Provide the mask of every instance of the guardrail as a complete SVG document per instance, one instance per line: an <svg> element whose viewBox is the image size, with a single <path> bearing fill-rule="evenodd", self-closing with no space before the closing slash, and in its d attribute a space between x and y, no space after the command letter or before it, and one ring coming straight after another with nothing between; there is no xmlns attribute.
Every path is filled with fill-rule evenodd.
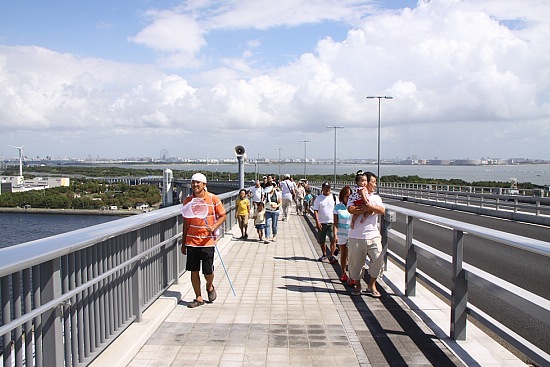
<svg viewBox="0 0 550 367"><path fill-rule="evenodd" d="M0 301L2 312L0 331L2 339L2 366L83 366L88 364L111 342L134 321L141 321L143 311L171 285L176 283L184 271L185 257L179 250L178 243L181 237L182 218L180 214L181 205L166 208L6 248L0 249ZM235 201L239 191L219 195L228 213L222 233L235 224Z"/></svg>
<svg viewBox="0 0 550 367"><path fill-rule="evenodd" d="M460 340L466 339L467 314L476 319L541 366L550 364L550 355L523 338L468 302L468 286L474 284L506 303L526 312L541 322L546 327L550 327L550 301L492 275L463 261L463 236L466 231L470 235L484 238L545 256L550 258L550 243L444 218L386 204L386 214L382 223L383 246L388 255L405 268L405 296L415 296L417 277L428 284L436 291L451 301L450 311L451 315L450 337ZM418 220L424 220L451 228L453 232L452 246L453 250L452 254L448 255L426 244L414 239L413 223ZM450 271L452 275L452 290L447 289L417 268L417 256L422 256ZM391 225L396 219L395 212L405 215L406 234L391 229ZM405 247L406 259L403 259L393 252L388 250L388 239Z"/></svg>
<svg viewBox="0 0 550 367"><path fill-rule="evenodd" d="M450 311L451 315L450 337L459 341L466 339L466 330L467 314L484 325L541 366L550 365L550 355L468 302L468 288L470 284L475 284L506 303L525 311L546 326L550 326L550 301L490 274L463 261L463 236L465 232L469 234L550 257L550 243L441 217L403 208L385 203L386 215L382 217L381 224L382 241L385 254L404 267L405 296L415 296L417 278L421 279L432 287L434 291L451 301ZM448 255L426 244L414 239L414 221L424 220L450 228L453 232L453 253ZM449 290L417 268L417 256L422 256L450 271L452 275L453 290ZM397 218L396 212L405 215L406 234L398 232L390 228ZM388 249L388 240L405 247L406 260ZM321 192L320 187L311 186L312 192L316 195Z"/></svg>
<svg viewBox="0 0 550 367"><path fill-rule="evenodd" d="M506 219L521 221L535 224L550 225L550 197L513 195L509 194L512 189L483 187L400 183L381 183L379 187L380 194L382 197L430 205ZM343 181L335 183L336 189L347 185L354 188L356 183ZM519 193L527 194L531 191L532 195L537 190L523 190ZM321 186L320 182L311 182L310 185Z"/></svg>

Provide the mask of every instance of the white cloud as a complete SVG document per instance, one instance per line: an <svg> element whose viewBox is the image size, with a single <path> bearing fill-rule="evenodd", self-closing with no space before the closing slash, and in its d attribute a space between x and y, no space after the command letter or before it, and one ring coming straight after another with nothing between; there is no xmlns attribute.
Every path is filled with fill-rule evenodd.
<svg viewBox="0 0 550 367"><path fill-rule="evenodd" d="M161 65L171 68L175 68L192 66L196 66L200 63L196 58L197 54L206 43L204 39L205 30L200 26L194 18L186 14L179 14L172 11L148 11L147 16L152 19L151 24L146 27L130 40L138 44L142 44L147 46L164 54L159 60Z"/></svg>
<svg viewBox="0 0 550 367"><path fill-rule="evenodd" d="M328 13L329 1L278 2L269 7L260 2L232 2L216 8L209 2L191 2L184 8L147 12L150 22L131 41L158 51L159 65L145 66L119 63L58 53L41 47L0 46L0 129L20 133L45 129L61 132L51 139L70 139L83 142L92 135L108 141L120 139L127 144L99 142L92 148L113 156L143 155L143 149L159 150L166 145L170 152L176 152L185 139L186 147L180 155L205 156L194 152L206 149L221 155L223 144L259 144L257 149L268 149L313 135L316 141L308 146L310 153L326 156L327 125L345 125L340 136L347 141L366 144L364 149L355 149L352 144L341 144L342 156L374 157L378 107L377 101L365 100L366 95L391 95L395 99L382 102L384 152L390 157L413 155L457 157L486 155L548 157L545 145L550 136L550 58L546 45L550 36L549 7L544 1L533 0L517 5L512 1L471 1L433 0L399 12L376 12L364 1L357 8L354 1L338 2ZM205 35L213 29L264 28L293 25L299 33L299 24L328 20L354 22L345 39L341 42L322 34L315 50L306 50L289 64L262 69L256 58L263 41L253 35L238 57L206 54ZM196 73L165 71L185 66L197 66L207 57L216 57L215 68L203 63ZM295 143L295 155L301 155L302 145ZM516 29L507 28L504 24L522 24Z"/></svg>

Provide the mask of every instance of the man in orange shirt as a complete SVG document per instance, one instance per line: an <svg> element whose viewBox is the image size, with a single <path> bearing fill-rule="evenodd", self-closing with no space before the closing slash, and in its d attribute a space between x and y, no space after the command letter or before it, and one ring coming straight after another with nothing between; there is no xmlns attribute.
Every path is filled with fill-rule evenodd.
<svg viewBox="0 0 550 367"><path fill-rule="evenodd" d="M223 204L217 196L211 193L206 190L206 178L204 174L200 173L195 173L191 179L191 185L192 193L184 200L183 205L187 204L194 198L201 198L208 204L208 214L206 219L200 218L184 218L183 223L182 254L187 255L186 270L191 271L191 281L196 297L192 302L188 304L189 309L204 305L204 301L201 294L201 282L199 272L202 262L202 272L206 281L206 289L208 296L208 301L213 302L217 296L213 283L214 277L214 255L216 243L217 230L224 222L226 218L226 212Z"/></svg>

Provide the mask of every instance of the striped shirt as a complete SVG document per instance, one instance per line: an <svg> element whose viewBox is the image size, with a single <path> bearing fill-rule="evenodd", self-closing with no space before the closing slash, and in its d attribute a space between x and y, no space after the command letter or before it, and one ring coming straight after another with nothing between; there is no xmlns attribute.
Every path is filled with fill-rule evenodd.
<svg viewBox="0 0 550 367"><path fill-rule="evenodd" d="M348 235L350 227L352 216L348 211L346 205L342 203L339 203L335 206L333 214L337 216L338 220L337 233L338 244L343 245L347 243Z"/></svg>
<svg viewBox="0 0 550 367"><path fill-rule="evenodd" d="M206 227L205 223L205 219L199 218L184 218L184 222L189 224L186 235L185 242L185 246L198 247L202 247L215 246L215 241L219 231L217 229L214 234L210 234ZM208 214L206 218L206 222L211 226L215 224L218 218L226 214L225 208L223 204L217 196L211 193L207 193L204 199L208 206ZM184 200L183 205L184 205L190 202L194 196L190 195Z"/></svg>

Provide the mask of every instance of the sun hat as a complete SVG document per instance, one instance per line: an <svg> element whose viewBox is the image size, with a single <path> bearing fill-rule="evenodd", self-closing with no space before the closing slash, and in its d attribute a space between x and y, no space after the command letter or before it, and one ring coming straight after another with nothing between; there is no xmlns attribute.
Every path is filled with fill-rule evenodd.
<svg viewBox="0 0 550 367"><path fill-rule="evenodd" d="M200 173L196 173L191 177L191 181L195 181L202 182L206 184L207 182L206 176L204 174Z"/></svg>

